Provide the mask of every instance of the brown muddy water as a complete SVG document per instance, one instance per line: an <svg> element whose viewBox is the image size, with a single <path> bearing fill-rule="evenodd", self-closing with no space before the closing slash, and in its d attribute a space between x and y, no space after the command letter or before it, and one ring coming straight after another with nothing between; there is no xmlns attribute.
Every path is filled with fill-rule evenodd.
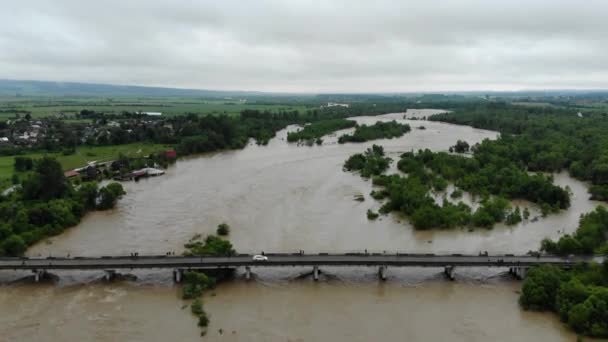
<svg viewBox="0 0 608 342"><path fill-rule="evenodd" d="M388 251L439 253L476 253L486 250L491 253L523 253L537 248L543 237L557 237L576 228L580 214L591 210L599 203L587 200L586 185L563 174L554 175L556 183L571 188L573 206L567 211L534 221L530 220L513 227L497 226L492 230L461 230L417 232L399 215L382 216L378 221L367 221L366 211L381 206L368 195L372 188L371 183L354 174L342 172L342 164L349 155L362 151L373 143L338 145L335 136L326 137L323 146L304 147L286 143L284 129L266 146L251 145L242 150L217 153L180 160L162 177L124 184L128 193L115 210L88 214L79 225L58 236L32 247L27 254L37 256L94 256L138 253L149 254L180 253L185 242L195 234L213 234L218 223L227 222L232 228L230 238L238 252L288 252L302 250L309 252ZM298 268L258 269L252 281L236 280L222 284L205 298L206 310L212 317L206 341L365 341L380 340L427 341L445 340L458 341L572 341L576 338L551 314L531 313L520 310L517 300L521 283L510 279L503 270L479 269L456 270L456 282L445 281L438 269L389 269L388 282L379 283L373 268L326 268L320 282L301 276L309 270ZM172 285L170 270L162 271L133 271L138 280L103 283L99 272L58 272L55 283L34 284L24 278L26 273L1 272L0 280L0 341L201 341L195 319L179 296L179 287ZM396 160L401 152L420 149L445 150L459 139L473 143L497 137L495 132L433 122L403 120L404 114L390 114L379 117L356 117L361 124L395 119L410 123L413 131L398 139L376 141ZM410 110L406 115L421 117L437 112L432 110ZM364 203L352 200L356 194L366 195ZM537 208L530 206L534 217L539 215Z"/></svg>

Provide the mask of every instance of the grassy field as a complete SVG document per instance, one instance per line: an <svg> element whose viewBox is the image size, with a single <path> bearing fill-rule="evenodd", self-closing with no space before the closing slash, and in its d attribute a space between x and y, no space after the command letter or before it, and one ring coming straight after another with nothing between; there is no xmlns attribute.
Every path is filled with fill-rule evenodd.
<svg viewBox="0 0 608 342"><path fill-rule="evenodd" d="M109 113L120 113L124 111L142 111L161 112L166 116L180 115L185 113L208 114L218 114L235 115L246 109L268 110L275 112L282 110L295 110L304 111L310 108L303 105L269 104L259 104L243 102L236 100L208 100L196 98L122 98L118 99L106 98L39 98L35 97L29 98L5 97L0 99L0 119L7 119L15 116L14 110L29 111L33 117L41 117L63 113L68 115L77 113L84 109L92 110Z"/></svg>
<svg viewBox="0 0 608 342"><path fill-rule="evenodd" d="M60 153L50 153L46 155L54 157L59 161L65 170L68 170L84 166L89 162L94 161L106 161L114 159L121 153L131 157L140 156L144 156L154 152L163 151L171 147L166 145L138 143L121 145L111 146L87 147L79 147L74 154L66 156ZM14 156L5 156L0 158L0 180L6 180L11 178L14 172ZM21 155L35 159L43 156L46 154L37 153Z"/></svg>

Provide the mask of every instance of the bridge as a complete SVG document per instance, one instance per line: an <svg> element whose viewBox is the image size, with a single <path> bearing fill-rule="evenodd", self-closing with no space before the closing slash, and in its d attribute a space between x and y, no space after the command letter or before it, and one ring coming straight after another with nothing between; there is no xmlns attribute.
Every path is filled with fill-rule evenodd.
<svg viewBox="0 0 608 342"><path fill-rule="evenodd" d="M0 270L28 270L33 272L37 282L49 271L58 270L105 270L105 279L110 280L117 270L148 269L173 269L174 281L180 282L184 271L202 269L215 269L245 267L245 277L250 280L252 267L273 267L296 266L313 267L313 280L319 280L320 266L361 266L378 267L379 279L386 280L388 267L430 267L443 268L446 276L453 280L455 267L496 267L509 268L510 273L521 279L525 277L527 271L530 267L547 264L566 268L578 263L603 262L604 258L595 256L577 256L565 257L549 255L532 256L528 255L467 255L455 254L445 255L393 253L357 253L335 254L323 253L315 254L293 253L264 253L267 260L257 261L249 254L240 254L232 256L115 256L58 258L0 258Z"/></svg>

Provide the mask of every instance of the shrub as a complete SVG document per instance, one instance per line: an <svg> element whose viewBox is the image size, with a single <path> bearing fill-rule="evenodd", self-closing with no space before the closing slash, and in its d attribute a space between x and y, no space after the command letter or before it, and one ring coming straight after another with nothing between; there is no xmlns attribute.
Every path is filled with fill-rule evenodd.
<svg viewBox="0 0 608 342"><path fill-rule="evenodd" d="M225 223L222 223L218 225L216 233L221 236L225 236L229 234L230 230L230 226L229 225Z"/></svg>

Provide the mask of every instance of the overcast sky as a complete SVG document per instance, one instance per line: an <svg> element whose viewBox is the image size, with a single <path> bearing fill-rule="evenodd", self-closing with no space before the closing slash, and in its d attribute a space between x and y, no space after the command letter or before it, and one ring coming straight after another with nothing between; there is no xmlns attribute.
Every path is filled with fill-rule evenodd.
<svg viewBox="0 0 608 342"><path fill-rule="evenodd" d="M608 88L608 1L598 0L499 0L385 1L381 0L265 1L108 0L98 1L72 0L12 0L0 4L0 78L111 83L193 88L298 92L392 92L458 90L503 90L565 88Z"/></svg>

